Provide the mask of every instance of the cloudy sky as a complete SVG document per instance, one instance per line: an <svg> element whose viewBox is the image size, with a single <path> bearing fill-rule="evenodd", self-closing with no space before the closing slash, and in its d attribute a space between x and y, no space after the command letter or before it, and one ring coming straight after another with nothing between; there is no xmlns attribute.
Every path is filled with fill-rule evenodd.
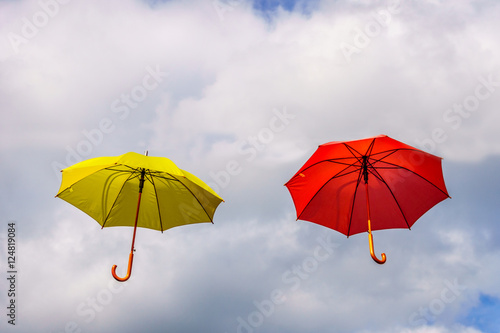
<svg viewBox="0 0 500 333"><path fill-rule="evenodd" d="M500 144L500 47L498 38L500 3L492 0L423 1L177 0L87 0L0 0L0 107L1 113L0 278L1 332L149 332L278 333L313 332L498 333L500 329L500 251L498 219ZM296 221L295 207L284 185L321 143L372 137L381 133L443 157L443 170L451 198L436 206L408 230L374 231L376 253L387 253L387 264L378 266L370 258L366 233L349 237L309 222ZM116 283L109 272L113 263L123 270L127 264L132 228L101 228L93 219L55 196L61 181L60 169L90 157L120 155L131 150L140 153L147 149L150 155L168 157L209 184L225 199L216 212L214 224L195 224L164 232L138 229L133 277L126 283ZM9 223L16 223L16 326L8 324L7 236Z"/></svg>

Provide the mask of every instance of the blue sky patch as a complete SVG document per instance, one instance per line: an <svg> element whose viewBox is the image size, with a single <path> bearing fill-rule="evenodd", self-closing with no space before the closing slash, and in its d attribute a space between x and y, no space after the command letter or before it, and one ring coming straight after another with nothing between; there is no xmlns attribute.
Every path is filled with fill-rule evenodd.
<svg viewBox="0 0 500 333"><path fill-rule="evenodd" d="M463 324L468 326L472 326L480 330L485 333L498 333L500 330L500 317L497 315L500 311L500 299L498 298L483 294L480 297L480 304L472 309L464 320Z"/></svg>

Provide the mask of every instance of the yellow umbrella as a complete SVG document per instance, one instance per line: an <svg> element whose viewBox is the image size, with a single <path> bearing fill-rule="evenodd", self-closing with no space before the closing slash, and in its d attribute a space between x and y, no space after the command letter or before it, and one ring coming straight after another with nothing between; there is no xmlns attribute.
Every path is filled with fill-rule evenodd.
<svg viewBox="0 0 500 333"><path fill-rule="evenodd" d="M116 264L112 268L112 275L119 281L125 281L129 279L132 267L136 229L140 227L163 231L178 226L195 223L212 222L216 208L224 200L201 180L187 171L179 169L171 160L161 157L154 157L130 152L120 156L93 158L76 164L62 170L62 181L61 186L56 196L75 206L96 220L102 227L129 226L134 226L131 251L129 257L129 264L126 277L121 278L116 275Z"/></svg>

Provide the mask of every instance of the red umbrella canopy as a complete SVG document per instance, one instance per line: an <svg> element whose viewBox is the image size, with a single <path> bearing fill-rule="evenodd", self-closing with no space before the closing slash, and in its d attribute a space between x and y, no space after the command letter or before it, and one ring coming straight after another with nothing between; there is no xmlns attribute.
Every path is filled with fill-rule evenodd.
<svg viewBox="0 0 500 333"><path fill-rule="evenodd" d="M369 231L367 220L371 220L371 230L398 228L410 228L422 215L436 204L449 197L442 173L441 158L415 148L384 135L376 137L346 142L332 142L321 145L298 172L285 184L292 196L296 209L298 219L313 222L338 231L348 236Z"/></svg>

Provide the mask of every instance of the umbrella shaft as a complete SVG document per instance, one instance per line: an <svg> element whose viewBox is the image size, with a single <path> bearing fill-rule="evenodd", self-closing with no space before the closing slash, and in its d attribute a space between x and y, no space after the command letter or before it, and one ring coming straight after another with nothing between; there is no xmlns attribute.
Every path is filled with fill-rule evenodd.
<svg viewBox="0 0 500 333"><path fill-rule="evenodd" d="M139 193L138 202L136 214L134 228L132 243L131 248L131 252L135 251L134 250L134 246L136 234L138 221L139 212L141 197L142 193L140 191Z"/></svg>
<svg viewBox="0 0 500 333"><path fill-rule="evenodd" d="M139 185L139 189L138 202L137 206L136 215L135 219L133 236L131 248L131 253L135 252L134 251L134 247L136 234L138 221L139 212L141 200L142 192L144 184L145 170L144 168L141 172L141 176Z"/></svg>
<svg viewBox="0 0 500 333"><path fill-rule="evenodd" d="M366 197L367 210L368 228L368 233L371 234L371 221L370 210L369 197L368 188L368 184L367 182L365 183Z"/></svg>
<svg viewBox="0 0 500 333"><path fill-rule="evenodd" d="M363 161L362 163L363 171L364 181L366 185L368 182L368 168L367 161L368 157L367 156L363 156Z"/></svg>
<svg viewBox="0 0 500 333"><path fill-rule="evenodd" d="M142 193L143 188L145 179L144 176L145 178L145 170L144 168L141 172L141 176L139 186L139 193Z"/></svg>

